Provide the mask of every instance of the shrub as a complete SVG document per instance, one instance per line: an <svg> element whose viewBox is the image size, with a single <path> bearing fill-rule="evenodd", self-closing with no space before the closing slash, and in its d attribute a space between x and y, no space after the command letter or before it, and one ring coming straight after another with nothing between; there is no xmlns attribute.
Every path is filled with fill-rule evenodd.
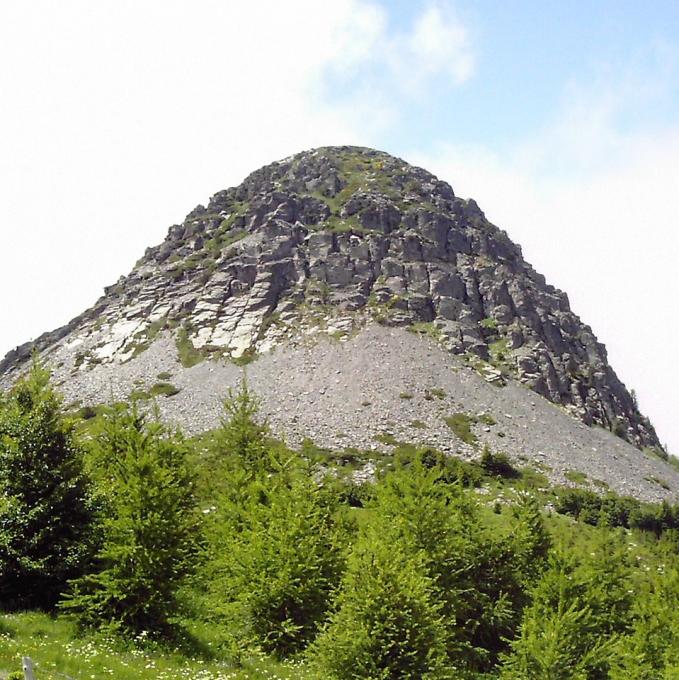
<svg viewBox="0 0 679 680"><path fill-rule="evenodd" d="M204 360L204 356L199 350L195 348L190 338L189 332L187 328L181 327L177 333L175 341L179 359L183 367L190 368Z"/></svg>
<svg viewBox="0 0 679 680"><path fill-rule="evenodd" d="M586 484L588 479L586 474L580 471L574 470L568 470L564 473L564 477L569 481L575 484Z"/></svg>
<svg viewBox="0 0 679 680"><path fill-rule="evenodd" d="M471 425L475 422L468 414L459 412L452 415L444 419L446 423L453 431L457 437L467 444L474 445L477 443L477 436L471 431Z"/></svg>
<svg viewBox="0 0 679 680"><path fill-rule="evenodd" d="M520 477L520 473L512 464L508 456L502 452L492 453L489 447L485 446L482 453L480 464L483 470L490 475L511 479Z"/></svg>
<svg viewBox="0 0 679 680"><path fill-rule="evenodd" d="M165 397L173 396L179 393L181 390L170 383L166 382L160 382L155 384L154 384L150 391L150 394L152 397L157 396L167 396Z"/></svg>
<svg viewBox="0 0 679 680"><path fill-rule="evenodd" d="M413 464L419 459L424 467L428 469L433 469L437 471L439 481L449 484L460 484L466 487L479 487L483 478L483 471L479 466L456 457L447 455L435 449L429 448L422 448L410 453L400 450L397 461L400 465L406 467Z"/></svg>

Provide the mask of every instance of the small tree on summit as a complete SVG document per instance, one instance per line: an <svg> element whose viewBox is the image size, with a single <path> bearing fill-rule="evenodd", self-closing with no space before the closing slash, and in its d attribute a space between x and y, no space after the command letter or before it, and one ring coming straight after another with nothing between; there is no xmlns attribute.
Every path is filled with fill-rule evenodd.
<svg viewBox="0 0 679 680"><path fill-rule="evenodd" d="M83 455L74 438L73 427L63 415L60 400L49 384L50 374L36 361L27 377L19 381L6 397L0 401L0 548L0 601L8 608L51 608L57 601L69 580L81 575L88 566L94 549L94 514L89 482L83 471Z"/></svg>

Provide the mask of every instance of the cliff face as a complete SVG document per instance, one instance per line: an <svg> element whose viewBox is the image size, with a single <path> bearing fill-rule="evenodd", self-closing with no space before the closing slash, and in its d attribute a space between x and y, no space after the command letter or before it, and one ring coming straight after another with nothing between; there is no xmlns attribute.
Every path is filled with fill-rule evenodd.
<svg viewBox="0 0 679 680"><path fill-rule="evenodd" d="M638 446L660 446L654 430L607 362L606 349L571 310L566 294L554 288L523 259L520 248L487 219L474 201L457 198L449 185L423 170L376 150L352 147L327 147L299 154L255 171L240 186L217 193L206 206L196 207L181 224L171 227L164 243L148 250L129 275L107 289L96 305L66 326L12 352L0 363L0 380L11 381L36 347L58 371L63 383L72 375L95 374L99 368L138 360L161 337L173 336L177 354L185 365L216 358L244 363L279 346L321 332L340 339L357 333L369 323L406 327L429 336L497 386L517 380L587 424L597 424Z"/></svg>

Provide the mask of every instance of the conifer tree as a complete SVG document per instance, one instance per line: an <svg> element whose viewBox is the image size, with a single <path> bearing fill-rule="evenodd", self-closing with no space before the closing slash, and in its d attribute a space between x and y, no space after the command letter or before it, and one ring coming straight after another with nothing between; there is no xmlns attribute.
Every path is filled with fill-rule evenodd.
<svg viewBox="0 0 679 680"><path fill-rule="evenodd" d="M629 631L631 623L631 609L630 576L625 555L605 533L594 553L579 562L575 553L561 548L551 553L548 566L532 591L533 603L525 610L519 638L512 642L512 654L506 659L501 677L508 680L567 680L578 679L595 680L608 678L620 637Z"/></svg>
<svg viewBox="0 0 679 680"><path fill-rule="evenodd" d="M99 552L97 570L73 582L72 590L62 603L63 608L75 614L84 625L101 625L136 633L144 631L156 636L167 630L177 609L177 590L194 566L200 541L200 532L193 477L186 463L187 447L181 435L170 431L158 422L150 422L134 409L113 413L105 420L103 429L94 443L95 456L105 468L107 482L103 490L107 510L103 522L103 546Z"/></svg>
<svg viewBox="0 0 679 680"><path fill-rule="evenodd" d="M72 425L64 415L60 399L51 386L49 373L36 360L28 376L20 380L0 403L0 602L7 608L52 608L70 579L80 576L88 566L95 547L94 512L89 483L83 468L83 452L76 442Z"/></svg>
<svg viewBox="0 0 679 680"><path fill-rule="evenodd" d="M426 559L422 551L414 550L394 533L371 527L362 533L351 553L334 614L327 628L311 647L309 653L312 664L318 669L321 677L337 680L416 678L427 680L462 677L456 669L448 665L447 643L449 638L436 585L427 574Z"/></svg>
<svg viewBox="0 0 679 680"><path fill-rule="evenodd" d="M394 541L422 553L427 576L432 579L448 629L447 648L451 664L472 672L485 672L492 668L519 626L522 608L526 604L523 553L533 554L533 540L542 543L546 534L538 514L531 514L532 527L524 527L523 517L516 520L518 533L510 540L498 540L483 526L475 498L457 485L443 484L437 467L428 470L421 460L416 460L411 466L395 470L378 484L373 520L383 533L389 532Z"/></svg>
<svg viewBox="0 0 679 680"><path fill-rule="evenodd" d="M236 648L258 647L282 657L298 651L308 643L324 619L333 589L339 580L343 566L347 529L344 521L337 516L338 497L315 476L309 466L297 454L270 440L268 427L257 419L258 402L244 381L237 392L230 392L225 402L225 417L217 437L218 454L224 459L224 472L216 500L217 510L209 526L209 541L206 568L209 585L209 610L225 625Z"/></svg>
<svg viewBox="0 0 679 680"><path fill-rule="evenodd" d="M256 397L248 387L247 380L244 378L238 390L229 389L227 396L223 403L224 414L216 436L216 444L217 452L231 463L231 467L237 467L251 474L255 474L263 467L268 465L269 450L268 443L270 432L266 422L262 422L258 419L259 403Z"/></svg>

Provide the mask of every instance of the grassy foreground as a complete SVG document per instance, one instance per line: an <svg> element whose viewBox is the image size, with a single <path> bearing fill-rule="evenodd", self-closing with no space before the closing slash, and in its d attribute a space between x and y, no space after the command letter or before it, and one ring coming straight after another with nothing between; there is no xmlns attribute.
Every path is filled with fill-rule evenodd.
<svg viewBox="0 0 679 680"><path fill-rule="evenodd" d="M238 670L230 663L216 659L210 660L188 656L182 651L156 647L140 639L123 647L121 642L100 635L79 635L75 625L65 617L54 617L34 611L0 616L0 678L6 678L7 674L21 669L21 656L28 656L34 661L37 680L62 680L66 677L81 679L115 678L119 680L246 680L288 680L313 677L292 662L278 663L266 657L245 659Z"/></svg>

